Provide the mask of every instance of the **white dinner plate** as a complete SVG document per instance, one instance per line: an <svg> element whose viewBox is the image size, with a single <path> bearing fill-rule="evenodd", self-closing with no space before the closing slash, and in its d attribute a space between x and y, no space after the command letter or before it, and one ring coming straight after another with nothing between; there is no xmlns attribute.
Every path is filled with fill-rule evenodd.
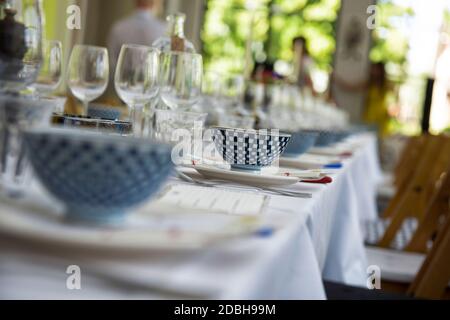
<svg viewBox="0 0 450 320"><path fill-rule="evenodd" d="M98 227L78 225L65 221L62 213L44 206L39 207L34 203L21 201L20 205L3 199L0 202L0 236L21 240L31 244L40 243L45 245L49 248L73 248L96 252L100 250L131 253L166 252L193 250L201 249L211 245L229 241L236 238L253 234L274 226L263 217L248 217L220 214L209 214L194 212L173 213L173 208L158 208L157 214L144 208L132 215L125 225L121 227Z"/></svg>
<svg viewBox="0 0 450 320"><path fill-rule="evenodd" d="M282 157L281 159L280 157L280 165L284 167L308 170L315 169L320 169L324 168L325 164L317 161L313 161L305 159L295 158Z"/></svg>
<svg viewBox="0 0 450 320"><path fill-rule="evenodd" d="M336 146L328 147L314 147L309 150L308 149L308 153L318 155L337 157L339 157L343 155L343 154L352 153L354 150L348 145L334 145Z"/></svg>
<svg viewBox="0 0 450 320"><path fill-rule="evenodd" d="M205 178L216 179L239 183L259 187L286 186L296 184L301 180L297 177L291 177L274 174L264 169L260 172L251 172L232 170L227 168L207 165L196 165L192 167Z"/></svg>

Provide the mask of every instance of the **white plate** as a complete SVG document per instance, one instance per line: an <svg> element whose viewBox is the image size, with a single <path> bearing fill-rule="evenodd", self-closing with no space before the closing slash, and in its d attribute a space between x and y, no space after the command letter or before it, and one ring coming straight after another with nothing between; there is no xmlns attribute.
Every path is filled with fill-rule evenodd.
<svg viewBox="0 0 450 320"><path fill-rule="evenodd" d="M330 156L339 157L343 155L344 154L351 153L354 151L347 145L335 145L337 146L329 147L315 147L308 150L308 153L317 155Z"/></svg>
<svg viewBox="0 0 450 320"><path fill-rule="evenodd" d="M167 251L194 250L254 233L274 226L262 217L247 217L219 214L209 214L194 212L173 213L173 208L157 208L158 214L151 213L144 208L131 216L125 226L114 228L98 227L75 225L65 221L61 212L45 206L38 206L34 203L21 201L20 205L8 200L2 199L0 203L0 235L27 241L32 244L41 243L49 247L74 248L97 252L98 250L115 251L130 253L146 253L150 251L163 252Z"/></svg>
<svg viewBox="0 0 450 320"><path fill-rule="evenodd" d="M342 159L338 157L332 156L333 157L327 156L307 153L295 158L284 157L280 158L280 166L291 168L301 169L306 170L323 169L327 165L335 163L341 163Z"/></svg>
<svg viewBox="0 0 450 320"><path fill-rule="evenodd" d="M297 177L290 177L273 174L264 169L260 172L251 172L231 170L227 168L203 165L196 165L192 167L202 175L207 178L223 180L244 184L259 187L284 186L292 185L297 183L301 180Z"/></svg>
<svg viewBox="0 0 450 320"><path fill-rule="evenodd" d="M284 167L300 169L306 169L304 170L311 169L320 169L324 168L324 164L321 163L316 161L305 160L298 158L289 158L284 157L280 158L280 165Z"/></svg>

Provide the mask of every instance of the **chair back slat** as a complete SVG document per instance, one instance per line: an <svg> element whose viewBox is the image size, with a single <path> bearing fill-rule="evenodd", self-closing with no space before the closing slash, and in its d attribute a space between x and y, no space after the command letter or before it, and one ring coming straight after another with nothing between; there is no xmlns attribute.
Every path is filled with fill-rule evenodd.
<svg viewBox="0 0 450 320"><path fill-rule="evenodd" d="M429 243L437 231L441 220L446 218L450 211L450 167L447 172L443 174L436 186L437 191L433 196L430 202L429 208L425 217L420 221L417 229L408 245L406 246L405 251L418 252L427 253Z"/></svg>
<svg viewBox="0 0 450 320"><path fill-rule="evenodd" d="M404 149L394 171L394 184L398 189L402 189L407 181L414 171L416 165L419 160L427 140L427 136L423 135L416 137L411 137Z"/></svg>
<svg viewBox="0 0 450 320"><path fill-rule="evenodd" d="M447 218L444 224L439 231L438 235L434 244L413 282L408 290L408 294L418 298L431 299L439 299L443 298L448 286L450 279L450 220L447 214Z"/></svg>
<svg viewBox="0 0 450 320"><path fill-rule="evenodd" d="M403 190L399 190L388 206L386 216L391 217L391 222L378 244L379 246L388 248L391 244L404 221L407 217L414 217L422 222L431 206L431 201L436 198L435 194L437 193L436 184L447 170L450 166L450 138L443 136L428 136L420 159L417 163L413 174Z"/></svg>

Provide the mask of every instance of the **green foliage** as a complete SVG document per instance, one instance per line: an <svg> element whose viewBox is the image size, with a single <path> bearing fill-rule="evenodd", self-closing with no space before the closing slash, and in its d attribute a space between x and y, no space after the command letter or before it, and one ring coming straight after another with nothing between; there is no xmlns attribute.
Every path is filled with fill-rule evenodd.
<svg viewBox="0 0 450 320"><path fill-rule="evenodd" d="M292 61L293 56L292 47L292 39L298 36L304 36L308 42L308 48L318 68L330 72L335 45L335 23L337 19L341 1L336 0L208 0L202 36L206 69L220 70L230 72L242 72L244 68L247 39L251 34L253 38L252 55L255 60L263 60L267 59L271 61L282 60L288 62ZM411 8L401 5L399 1L387 0L380 0L378 4L377 27L374 31L374 43L370 55L372 62L390 62L390 70L394 70L396 76L401 78L406 68L407 53L409 49L407 37L398 26L413 16L414 12ZM450 22L450 14L447 15Z"/></svg>
<svg viewBox="0 0 450 320"><path fill-rule="evenodd" d="M289 62L293 59L292 40L301 34L308 40L308 48L318 67L330 71L335 44L334 26L340 5L340 0L254 0L250 2L243 0L208 0L202 36L206 68L231 72L242 72L244 68L247 38L251 35L253 39L252 54L255 60L263 60L267 59L271 61L282 60Z"/></svg>
<svg viewBox="0 0 450 320"><path fill-rule="evenodd" d="M273 59L279 59L287 61L291 61L293 57L292 46L292 40L297 36L302 35L308 40L308 48L318 67L330 71L333 53L335 49L335 39L334 24L336 20L340 4L340 0L330 0L324 1L316 0L312 1L302 0L289 1L283 0L277 0L279 7L282 11L279 12L275 11L271 20L271 27L269 57Z"/></svg>
<svg viewBox="0 0 450 320"><path fill-rule="evenodd" d="M377 6L378 10L376 19L377 27L373 33L373 46L369 56L373 62L382 62L391 64L391 70L395 70L395 76L402 77L405 72L407 59L407 55L409 48L408 39L402 29L406 27L408 22L414 15L412 8L405 6L399 4L399 1L387 0L380 0Z"/></svg>

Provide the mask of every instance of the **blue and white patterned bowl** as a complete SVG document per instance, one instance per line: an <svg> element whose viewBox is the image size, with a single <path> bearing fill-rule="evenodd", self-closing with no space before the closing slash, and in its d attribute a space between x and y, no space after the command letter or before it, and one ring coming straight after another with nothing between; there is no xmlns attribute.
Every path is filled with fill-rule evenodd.
<svg viewBox="0 0 450 320"><path fill-rule="evenodd" d="M314 146L317 147L325 147L329 146L334 143L337 142L337 137L336 133L330 130L321 130L317 129L319 130L304 130L305 132L309 132L313 133L318 134L318 136L316 142Z"/></svg>
<svg viewBox="0 0 450 320"><path fill-rule="evenodd" d="M287 147L284 153L284 156L289 157L297 157L307 152L310 148L314 147L319 136L319 134L315 132L301 131L291 133L292 138Z"/></svg>
<svg viewBox="0 0 450 320"><path fill-rule="evenodd" d="M156 193L172 172L171 147L167 145L140 139L88 132L80 130L51 128L25 131L24 139L27 152L35 173L41 182L52 194L66 205L67 217L72 220L101 223L119 223L124 219L126 210L143 202Z"/></svg>
<svg viewBox="0 0 450 320"><path fill-rule="evenodd" d="M340 142L348 138L351 134L352 133L348 130L340 130L335 132L336 140L336 142Z"/></svg>
<svg viewBox="0 0 450 320"><path fill-rule="evenodd" d="M264 167L270 166L285 150L291 138L292 135L280 133L274 130L254 130L238 129L221 127L213 128L213 139L217 150L222 156L225 161L231 165L232 169L257 171Z"/></svg>
<svg viewBox="0 0 450 320"><path fill-rule="evenodd" d="M90 104L88 108L88 116L95 119L117 120L120 119L121 115L121 110L115 107L107 106L108 105L94 104Z"/></svg>

